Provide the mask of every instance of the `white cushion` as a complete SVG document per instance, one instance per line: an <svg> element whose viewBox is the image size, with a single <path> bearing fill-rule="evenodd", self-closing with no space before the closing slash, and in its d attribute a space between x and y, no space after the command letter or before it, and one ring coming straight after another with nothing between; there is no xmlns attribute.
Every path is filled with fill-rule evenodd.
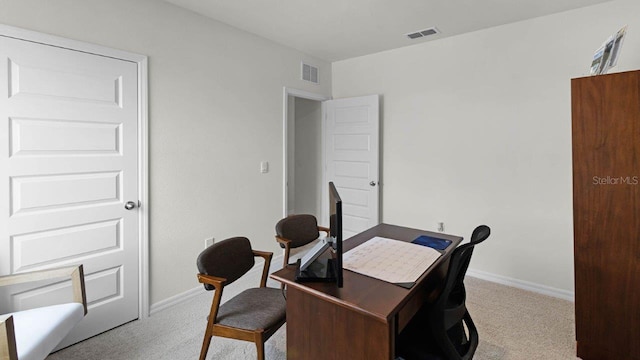
<svg viewBox="0 0 640 360"><path fill-rule="evenodd" d="M13 316L16 339L16 347L19 360L43 360L60 342L70 331L84 316L84 310L82 304L78 303L69 303L43 307L6 314Z"/></svg>

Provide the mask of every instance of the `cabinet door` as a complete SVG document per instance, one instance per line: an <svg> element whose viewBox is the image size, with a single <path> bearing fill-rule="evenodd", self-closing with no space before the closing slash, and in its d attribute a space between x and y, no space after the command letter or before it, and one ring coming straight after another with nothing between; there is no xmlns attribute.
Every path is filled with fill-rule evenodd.
<svg viewBox="0 0 640 360"><path fill-rule="evenodd" d="M640 183L640 71L572 80L572 110L574 218L576 307L576 333L578 344L578 356L585 360L596 359L627 359L640 353L640 234L640 206L639 201Z"/></svg>

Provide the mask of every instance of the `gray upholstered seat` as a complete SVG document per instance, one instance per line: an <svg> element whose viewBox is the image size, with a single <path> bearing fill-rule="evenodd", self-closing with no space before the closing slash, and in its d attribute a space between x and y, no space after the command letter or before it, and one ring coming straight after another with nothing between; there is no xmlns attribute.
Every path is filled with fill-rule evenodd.
<svg viewBox="0 0 640 360"><path fill-rule="evenodd" d="M217 323L222 325L249 330L267 329L278 323L282 318L286 316L286 302L280 289L270 288L265 287L263 288L252 288L244 291L220 306L217 318Z"/></svg>

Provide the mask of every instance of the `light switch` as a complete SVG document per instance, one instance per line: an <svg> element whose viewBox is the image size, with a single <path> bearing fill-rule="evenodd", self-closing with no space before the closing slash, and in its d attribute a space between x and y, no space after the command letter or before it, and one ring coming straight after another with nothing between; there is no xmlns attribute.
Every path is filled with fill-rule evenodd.
<svg viewBox="0 0 640 360"><path fill-rule="evenodd" d="M262 161L260 164L260 172L263 173L268 173L269 169L269 165L268 161Z"/></svg>

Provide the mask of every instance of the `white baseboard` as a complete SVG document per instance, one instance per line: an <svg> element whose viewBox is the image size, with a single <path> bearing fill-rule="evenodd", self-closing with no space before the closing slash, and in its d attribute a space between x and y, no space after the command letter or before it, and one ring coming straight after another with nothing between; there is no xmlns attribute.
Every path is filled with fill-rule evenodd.
<svg viewBox="0 0 640 360"><path fill-rule="evenodd" d="M263 262L257 261L254 267L241 278L229 286L224 289L222 302L223 302L248 288L257 287L263 268ZM151 316L156 313L181 303L206 292L202 284L198 286L155 303L151 305L149 315ZM274 256L271 261L269 273L282 269L283 254L279 254ZM279 287L279 282L269 279L266 286L275 287Z"/></svg>
<svg viewBox="0 0 640 360"><path fill-rule="evenodd" d="M531 282L521 280L477 270L469 269L466 275L480 279L545 295L574 302L575 296L574 292L555 288ZM263 266L262 262L257 262L255 266L244 276L229 286L224 289L223 302L250 287L255 287L259 280ZM186 291L150 305L150 316L156 313L181 303L206 292L201 284L198 286ZM273 257L270 266L269 273L280 270L283 259L283 253ZM279 287L280 283L268 278L267 286L274 287Z"/></svg>
<svg viewBox="0 0 640 360"><path fill-rule="evenodd" d="M156 313L176 305L192 298L198 295L200 295L205 291L204 286L200 285L191 289L158 302L151 305L149 315L152 316Z"/></svg>
<svg viewBox="0 0 640 360"><path fill-rule="evenodd" d="M570 291L551 287L535 283L494 274L482 271L469 269L467 275L480 279L497 283L549 296L575 302L575 293Z"/></svg>

